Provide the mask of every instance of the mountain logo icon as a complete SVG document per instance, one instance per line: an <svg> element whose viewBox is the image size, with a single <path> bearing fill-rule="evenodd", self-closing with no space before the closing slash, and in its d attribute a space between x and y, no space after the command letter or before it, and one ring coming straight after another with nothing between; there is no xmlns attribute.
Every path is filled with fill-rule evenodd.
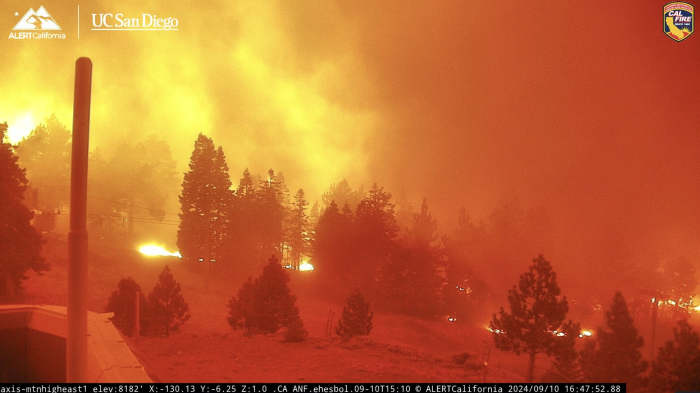
<svg viewBox="0 0 700 393"><path fill-rule="evenodd" d="M43 6L41 6L36 12L31 8L27 11L17 24L14 26L13 30L19 30L24 31L29 30L33 30L37 31L42 30L62 30L54 19Z"/></svg>

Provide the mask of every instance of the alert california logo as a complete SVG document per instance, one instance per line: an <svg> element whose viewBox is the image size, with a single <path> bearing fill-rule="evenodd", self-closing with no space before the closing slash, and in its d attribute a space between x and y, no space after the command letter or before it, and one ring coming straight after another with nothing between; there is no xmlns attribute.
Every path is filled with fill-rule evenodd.
<svg viewBox="0 0 700 393"><path fill-rule="evenodd" d="M691 36L694 31L694 6L688 3L682 2L672 2L665 5L663 9L663 31L668 37L678 42L682 41Z"/></svg>
<svg viewBox="0 0 700 393"><path fill-rule="evenodd" d="M61 39L66 39L66 35L51 14L42 5L36 11L32 8L26 11L16 24L10 33L8 39L20 40L24 40L28 39L32 40ZM14 16L20 16L19 12L15 11Z"/></svg>

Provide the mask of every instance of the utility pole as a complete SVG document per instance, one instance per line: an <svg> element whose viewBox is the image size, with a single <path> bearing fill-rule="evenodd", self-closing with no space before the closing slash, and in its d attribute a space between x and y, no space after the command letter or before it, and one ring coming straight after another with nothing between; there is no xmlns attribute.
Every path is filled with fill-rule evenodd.
<svg viewBox="0 0 700 393"><path fill-rule="evenodd" d="M73 122L71 168L70 224L69 241L68 302L67 312L68 326L66 360L67 383L87 382L87 275L88 271L87 260L87 238L86 219L88 155L92 65L90 58L82 57L76 60L75 73Z"/></svg>

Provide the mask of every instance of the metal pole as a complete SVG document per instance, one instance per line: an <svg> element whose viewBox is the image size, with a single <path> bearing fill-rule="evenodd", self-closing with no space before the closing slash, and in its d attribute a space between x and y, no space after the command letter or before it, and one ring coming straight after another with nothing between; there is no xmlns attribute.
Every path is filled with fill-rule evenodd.
<svg viewBox="0 0 700 393"><path fill-rule="evenodd" d="M87 382L87 262L87 240L86 217L89 127L92 65L90 58L82 57L76 61L75 74L71 169L71 194L70 217L69 249L68 306L67 310L68 322L66 361L67 382Z"/></svg>

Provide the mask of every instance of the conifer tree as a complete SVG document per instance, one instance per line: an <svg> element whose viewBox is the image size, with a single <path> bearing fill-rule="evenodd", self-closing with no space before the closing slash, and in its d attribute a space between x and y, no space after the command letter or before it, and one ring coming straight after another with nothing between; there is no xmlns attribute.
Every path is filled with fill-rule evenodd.
<svg viewBox="0 0 700 393"><path fill-rule="evenodd" d="M644 384L642 375L647 367L647 362L643 360L640 350L643 345L643 338L639 335L628 310L624 297L620 292L616 292L610 309L606 311L606 328L599 328L596 336L596 340L583 349L581 356L581 364L585 380L597 382L607 381L612 382L627 382L631 392Z"/></svg>
<svg viewBox="0 0 700 393"><path fill-rule="evenodd" d="M195 143L189 166L189 171L185 173L182 186L182 192L180 196L181 210L180 216L181 220L178 233L178 248L185 259L204 262L216 261L221 257L223 241L227 238L226 233L229 209L228 205L231 200L230 181L223 151L220 147L216 150L212 139L200 134Z"/></svg>
<svg viewBox="0 0 700 393"><path fill-rule="evenodd" d="M543 379L549 382L577 382L581 380L581 372L579 360L579 354L576 349L576 342L579 337L581 331L580 324L569 320L562 327L557 333L564 333L561 336L557 334L553 352L554 359L552 366Z"/></svg>
<svg viewBox="0 0 700 393"><path fill-rule="evenodd" d="M437 274L442 262L441 257L442 252L435 243L436 237L437 223L432 217L425 199L424 198L420 212L413 215L412 224L403 240L398 242L393 253L382 266L380 272L378 292L382 295L377 299L380 305L392 311L422 317L432 317L438 314L442 307L440 290L444 280Z"/></svg>
<svg viewBox="0 0 700 393"><path fill-rule="evenodd" d="M309 248L308 231L308 217L306 211L308 204L305 198L303 189L299 189L295 195L293 204L290 212L288 234L288 242L291 249L290 257L291 261L291 265L293 269L298 270L302 256L306 254Z"/></svg>
<svg viewBox="0 0 700 393"><path fill-rule="evenodd" d="M518 285L513 287L508 293L509 311L501 307L498 315L494 315L490 324L496 347L502 350L511 351L518 355L524 353L529 356L528 381L533 381L534 375L534 367L537 354L543 353L549 355L554 353L557 337L552 332L560 329L568 311L568 304L566 298L562 296L551 264L541 255L534 259L527 272L521 275Z"/></svg>
<svg viewBox="0 0 700 393"><path fill-rule="evenodd" d="M673 340L669 340L659 351L651 369L649 385L651 391L662 393L694 390L700 387L700 336L692 328L685 319L681 319L675 328Z"/></svg>
<svg viewBox="0 0 700 393"><path fill-rule="evenodd" d="M368 335L372 328L372 322L373 314L370 310L369 304L359 291L354 291L348 298L346 304L343 309L343 313L336 329L336 333L341 337L348 338L358 335Z"/></svg>
<svg viewBox="0 0 700 393"><path fill-rule="evenodd" d="M298 339L300 335L305 336L302 331L304 326L300 323L295 296L291 294L288 286L289 276L278 260L274 255L269 259L260 276L253 280L249 279L240 289L237 296L230 300L228 306L228 321L233 329L243 328L249 333L274 333L282 327L287 327L289 338Z"/></svg>
<svg viewBox="0 0 700 393"><path fill-rule="evenodd" d="M166 265L160 275L158 281L151 292L148 297L149 309L155 329L163 331L167 337L171 331L176 331L185 322L190 318L189 308L183 297L179 283L174 278L168 266Z"/></svg>
<svg viewBox="0 0 700 393"><path fill-rule="evenodd" d="M18 158L14 153L10 144L4 141L8 126L3 122L0 126L0 250L4 250L0 254L0 296L13 298L21 287L21 281L26 278L25 274L29 269L39 272L46 271L48 267L40 253L42 242L40 235L31 224L33 214L23 203L24 193L27 187L27 179L24 171L17 163Z"/></svg>

